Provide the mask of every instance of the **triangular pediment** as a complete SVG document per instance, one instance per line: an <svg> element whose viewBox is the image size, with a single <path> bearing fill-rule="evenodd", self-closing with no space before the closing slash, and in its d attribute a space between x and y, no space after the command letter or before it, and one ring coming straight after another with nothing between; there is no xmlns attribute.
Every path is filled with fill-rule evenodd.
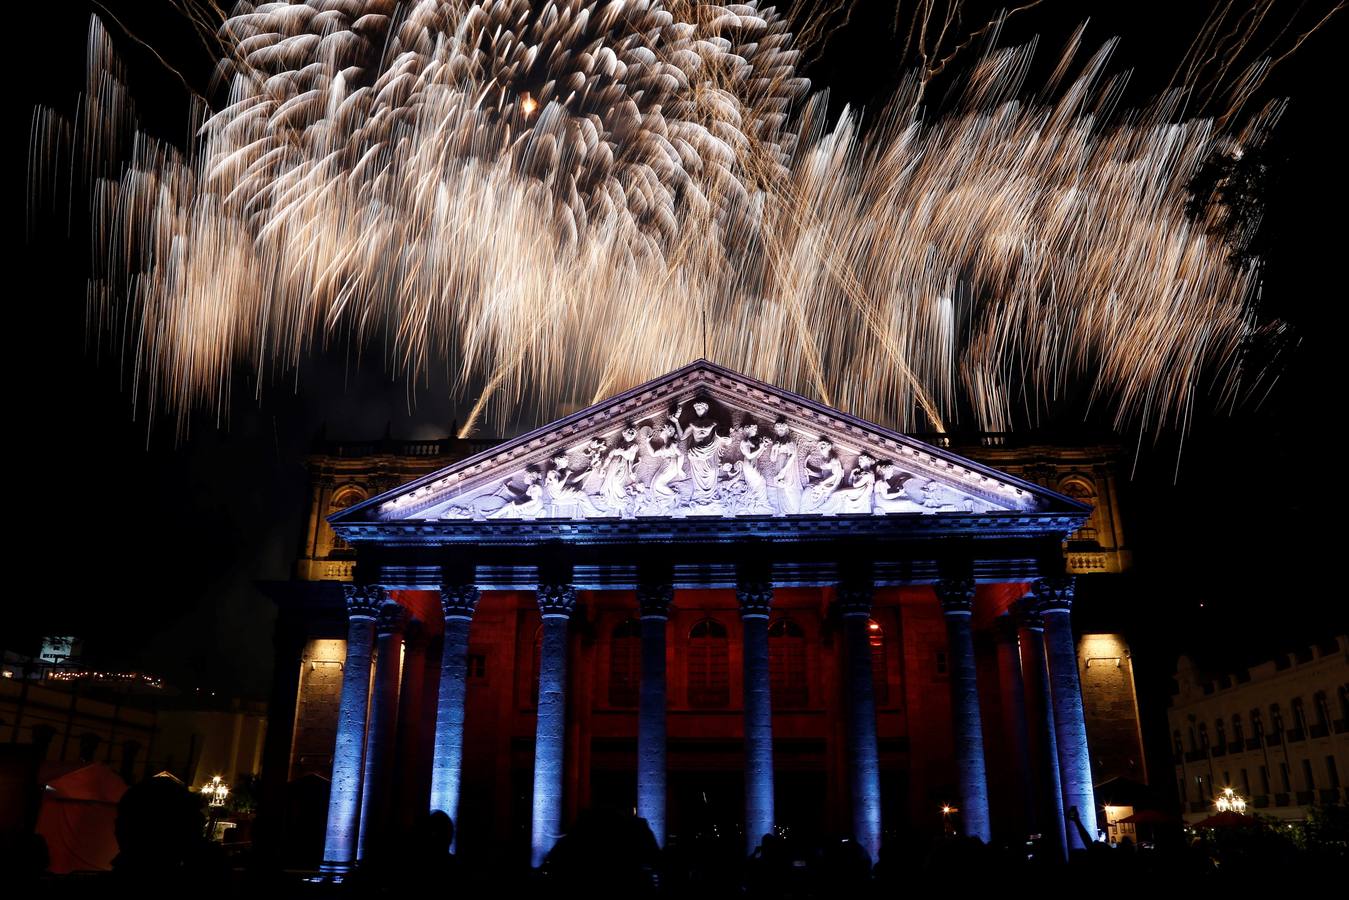
<svg viewBox="0 0 1349 900"><path fill-rule="evenodd" d="M332 525L415 523L774 517L908 516L1049 513L1084 516L1090 509L1062 495L702 360L332 516Z"/></svg>

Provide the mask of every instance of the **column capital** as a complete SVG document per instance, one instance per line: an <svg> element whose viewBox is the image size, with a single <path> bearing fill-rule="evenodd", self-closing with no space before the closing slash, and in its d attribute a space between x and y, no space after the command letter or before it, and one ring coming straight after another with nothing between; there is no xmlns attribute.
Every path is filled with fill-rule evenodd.
<svg viewBox="0 0 1349 900"><path fill-rule="evenodd" d="M870 617L872 611L874 599L874 585L868 582L846 582L838 585L836 589L836 604L840 615L845 618L852 616Z"/></svg>
<svg viewBox="0 0 1349 900"><path fill-rule="evenodd" d="M572 584L542 583L537 586L536 597L540 612L543 618L556 617L569 618L576 607L576 591Z"/></svg>
<svg viewBox="0 0 1349 900"><path fill-rule="evenodd" d="M480 592L475 584L446 584L441 587L440 594L442 610L445 619L472 619L480 598Z"/></svg>
<svg viewBox="0 0 1349 900"><path fill-rule="evenodd" d="M381 637L401 633L408 619L406 609L396 602L390 599L383 603L380 607L376 623L376 634Z"/></svg>
<svg viewBox="0 0 1349 900"><path fill-rule="evenodd" d="M668 619L670 606L673 599L673 586L668 583L642 583L637 590L637 599L639 610L639 617L643 619L650 618Z"/></svg>
<svg viewBox="0 0 1349 900"><path fill-rule="evenodd" d="M1044 632L1044 621L1039 611L1037 598L1033 594L1029 594L1014 603L1012 610L1014 617L1020 627L1031 631Z"/></svg>
<svg viewBox="0 0 1349 900"><path fill-rule="evenodd" d="M1069 612L1074 598L1075 580L1073 576L1061 576L1063 577L1042 578L1035 581L1031 587L1036 600L1037 611L1043 615L1047 613Z"/></svg>
<svg viewBox="0 0 1349 900"><path fill-rule="evenodd" d="M763 581L744 581L737 585L736 592L742 619L757 618L768 618L773 600L773 587L771 582Z"/></svg>
<svg viewBox="0 0 1349 900"><path fill-rule="evenodd" d="M376 619L383 604L389 600L389 592L381 585L359 585L347 583L342 585L349 617L353 619Z"/></svg>
<svg viewBox="0 0 1349 900"><path fill-rule="evenodd" d="M944 615L968 615L972 613L975 590L974 578L960 577L958 578L943 578L934 583L933 587L941 604Z"/></svg>

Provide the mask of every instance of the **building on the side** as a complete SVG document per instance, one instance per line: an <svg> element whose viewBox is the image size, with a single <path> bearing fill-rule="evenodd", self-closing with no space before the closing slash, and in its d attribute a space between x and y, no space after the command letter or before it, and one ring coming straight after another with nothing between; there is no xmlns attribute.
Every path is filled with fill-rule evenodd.
<svg viewBox="0 0 1349 900"><path fill-rule="evenodd" d="M1349 637L1340 635L1279 655L1259 665L1215 677L1202 672L1191 657L1181 656L1176 667L1176 691L1168 712L1176 779L1187 822L1195 822L1213 813L1216 797L1229 787L1248 802L1248 811L1290 821L1305 819L1311 806L1345 802L1349 765Z"/></svg>
<svg viewBox="0 0 1349 900"><path fill-rule="evenodd" d="M453 813L464 853L515 847L537 864L577 811L597 805L639 812L662 842L715 829L744 829L747 850L770 828L853 836L875 857L882 833L941 833L943 806L954 806L963 831L983 837L1050 833L1064 847L1081 839L1062 814L1074 806L1094 834L1093 776L1145 778L1129 650L1118 634L1091 635L1076 643L1068 620L1075 580L1109 577L1129 568L1110 446L1055 449L998 435L975 435L955 453L947 435L925 444L702 361L510 441L326 442L311 459L313 501L294 581L266 586L278 604L276 679L264 773L264 805L293 858L342 870L430 807Z"/></svg>
<svg viewBox="0 0 1349 900"><path fill-rule="evenodd" d="M91 763L104 764L129 784L165 771L195 789L219 774L232 785L260 776L267 721L266 704L235 698L216 698L179 690L146 673L85 668L78 660L53 663L46 655L30 658L9 650L0 673L0 742L18 748L34 784Z"/></svg>

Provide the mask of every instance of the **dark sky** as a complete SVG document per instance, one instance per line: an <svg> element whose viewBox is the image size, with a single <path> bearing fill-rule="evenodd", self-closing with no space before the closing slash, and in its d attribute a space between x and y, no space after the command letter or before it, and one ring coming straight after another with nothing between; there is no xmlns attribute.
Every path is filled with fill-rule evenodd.
<svg viewBox="0 0 1349 900"><path fill-rule="evenodd" d="M298 544L307 495L303 458L321 424L332 437L443 435L457 412L442 383L419 391L411 409L405 385L371 368L353 371L338 353L307 360L297 383L267 384L256 402L251 378L239 376L228 423L219 428L209 415L193 421L189 440L178 442L168 422L153 429L135 418L117 361L90 353L84 321L85 238L78 231L68 240L60 217L39 214L36 231L18 242L9 304L21 319L9 328L13 420L9 438L20 542L9 587L12 631L0 643L12 648L40 633L80 633L100 660L158 671L181 683L261 695L270 677L270 603L251 586L255 579L286 578ZM1278 644L1346 627L1343 604L1331 578L1342 527L1335 524L1339 456L1328 432L1344 408L1339 367L1343 276L1343 222L1344 143L1331 137L1343 120L1343 21L1314 36L1276 71L1266 92L1292 101L1270 147L1271 187L1262 240L1268 262L1263 308L1293 325L1300 340L1264 404L1198 417L1179 451L1174 433L1141 447L1126 499L1137 569L1117 607L1083 611L1102 620L1118 614L1161 668L1182 648L1260 656ZM1199 27L1207 4L1048 2L1008 26L1008 41L1040 33L1043 60L1051 60L1074 25L1090 14L1089 44L1119 34L1116 68L1136 68L1130 99L1140 100L1159 87ZM70 0L57 4L23 4L11 41L22 61L11 66L11 208L22 226L29 122L38 103L69 111L83 80L89 3ZM807 74L836 90L836 100L874 106L895 81L901 57L883 22L861 17ZM200 86L211 64L166 1L136 0L103 5ZM173 76L111 23L144 119L163 135L182 133L186 97Z"/></svg>

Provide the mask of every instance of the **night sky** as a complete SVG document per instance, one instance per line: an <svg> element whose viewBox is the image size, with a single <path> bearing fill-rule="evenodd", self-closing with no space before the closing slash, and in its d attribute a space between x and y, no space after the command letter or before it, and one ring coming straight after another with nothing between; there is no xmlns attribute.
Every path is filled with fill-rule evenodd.
<svg viewBox="0 0 1349 900"><path fill-rule="evenodd" d="M117 359L94 354L83 320L87 241L77 226L68 239L62 217L39 213L32 234L15 241L9 307L18 314L8 331L12 411L9 444L19 545L10 558L9 610L0 645L27 651L38 634L82 634L95 661L159 672L177 684L262 696L270 679L271 607L252 582L289 577L309 494L303 459L321 426L330 437L440 437L461 412L434 378L410 399L406 383L386 377L377 364L357 371L340 352L315 355L298 372L265 382L259 401L253 377L240 373L227 423L199 415L182 441L166 419L151 427L134 413ZM1114 599L1100 598L1081 610L1082 620L1128 628L1141 666L1164 681L1179 649L1195 650L1205 661L1250 661L1346 627L1342 588L1337 584L1340 442L1328 439L1344 408L1340 308L1344 301L1344 144L1330 136L1343 124L1343 15L1278 68L1264 94L1292 99L1269 151L1271 189L1260 242L1268 263L1262 313L1291 323L1300 342L1285 355L1280 376L1262 404L1200 414L1187 435L1148 436L1126 463L1126 525L1137 568ZM1010 23L1004 44L1038 33L1046 65L1075 25L1090 13L1089 46L1118 33L1123 39L1113 68L1135 68L1129 99L1137 103L1160 88L1202 21L1205 3L1047 3ZM69 111L84 78L86 28L93 3L22 4L11 40L22 60L10 68L11 174L15 234L24 234L27 140L33 109L38 103ZM806 74L835 89L834 100L873 107L898 78L900 57L884 23L862 16ZM128 28L204 89L212 61L164 0L104 3ZM172 76L110 20L108 26L124 56L143 121L164 136L184 131L185 92Z"/></svg>

